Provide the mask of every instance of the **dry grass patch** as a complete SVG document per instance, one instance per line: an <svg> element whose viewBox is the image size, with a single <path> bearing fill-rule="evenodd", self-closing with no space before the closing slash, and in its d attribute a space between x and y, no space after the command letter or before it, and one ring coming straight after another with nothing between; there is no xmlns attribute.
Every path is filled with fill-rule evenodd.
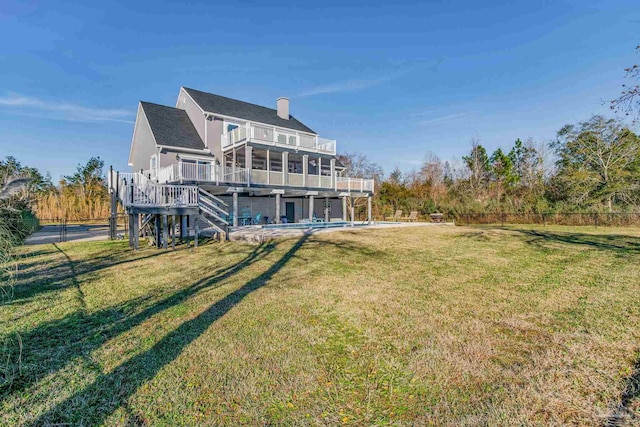
<svg viewBox="0 0 640 427"><path fill-rule="evenodd" d="M548 227L470 228L428 227L422 228L362 230L318 235L254 246L241 244L206 245L195 251L162 252L151 249L132 252L121 242L97 242L26 248L13 302L0 308L4 334L19 331L25 343L21 376L2 395L0 423L15 425L35 423L189 425L201 424L370 425L543 425L556 424L601 425L609 421L633 424L632 412L639 406L637 393L640 328L640 232L636 230Z"/></svg>

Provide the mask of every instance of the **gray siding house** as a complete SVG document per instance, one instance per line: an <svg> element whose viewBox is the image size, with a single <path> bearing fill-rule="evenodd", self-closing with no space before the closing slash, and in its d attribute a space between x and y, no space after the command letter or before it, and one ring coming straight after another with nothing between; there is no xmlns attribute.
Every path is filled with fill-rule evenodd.
<svg viewBox="0 0 640 427"><path fill-rule="evenodd" d="M181 87L175 107L165 106L147 102L139 103L128 163L134 172L159 185L191 185L229 205L229 225L237 226L241 225L309 221L346 221L348 217L346 209L348 197L361 197L370 198L374 189L373 180L347 177L343 166L336 157L336 141L321 137L309 127L290 114L290 104L288 98L278 98L274 109L192 89Z"/></svg>

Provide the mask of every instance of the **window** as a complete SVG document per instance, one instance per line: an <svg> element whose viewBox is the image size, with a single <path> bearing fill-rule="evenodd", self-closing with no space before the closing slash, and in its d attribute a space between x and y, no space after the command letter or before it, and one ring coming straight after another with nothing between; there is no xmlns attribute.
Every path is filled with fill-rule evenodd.
<svg viewBox="0 0 640 427"><path fill-rule="evenodd" d="M297 145L296 144L296 135L292 135L278 132L277 135L277 142L281 144L285 144L293 146Z"/></svg>
<svg viewBox="0 0 640 427"><path fill-rule="evenodd" d="M151 171L155 171L157 167L157 155L152 155L150 159L150 169Z"/></svg>

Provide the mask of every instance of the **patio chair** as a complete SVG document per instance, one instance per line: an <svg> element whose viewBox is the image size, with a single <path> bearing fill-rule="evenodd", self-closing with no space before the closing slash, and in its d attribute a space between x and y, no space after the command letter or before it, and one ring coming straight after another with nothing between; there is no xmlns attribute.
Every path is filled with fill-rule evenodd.
<svg viewBox="0 0 640 427"><path fill-rule="evenodd" d="M409 222L413 222L418 220L418 211L411 211L409 216L405 219Z"/></svg>
<svg viewBox="0 0 640 427"><path fill-rule="evenodd" d="M255 225L259 225L261 223L262 215L261 213L257 213L254 220L253 224Z"/></svg>
<svg viewBox="0 0 640 427"><path fill-rule="evenodd" d="M391 216L386 218L386 220L397 221L401 219L402 217L402 210L397 210L394 215Z"/></svg>

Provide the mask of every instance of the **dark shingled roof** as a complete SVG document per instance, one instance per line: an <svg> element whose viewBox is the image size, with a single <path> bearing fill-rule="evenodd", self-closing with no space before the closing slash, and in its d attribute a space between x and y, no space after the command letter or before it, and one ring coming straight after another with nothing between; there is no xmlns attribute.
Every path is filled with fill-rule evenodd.
<svg viewBox="0 0 640 427"><path fill-rule="evenodd" d="M277 110L221 96L200 91L184 87L184 89L201 108L206 112L219 114L281 127L315 134L315 132L294 117L290 115L289 121L281 118L277 115Z"/></svg>
<svg viewBox="0 0 640 427"><path fill-rule="evenodd" d="M142 108L146 116L157 144L160 145L181 148L204 150L205 146L203 142L185 111L180 109L141 101Z"/></svg>

